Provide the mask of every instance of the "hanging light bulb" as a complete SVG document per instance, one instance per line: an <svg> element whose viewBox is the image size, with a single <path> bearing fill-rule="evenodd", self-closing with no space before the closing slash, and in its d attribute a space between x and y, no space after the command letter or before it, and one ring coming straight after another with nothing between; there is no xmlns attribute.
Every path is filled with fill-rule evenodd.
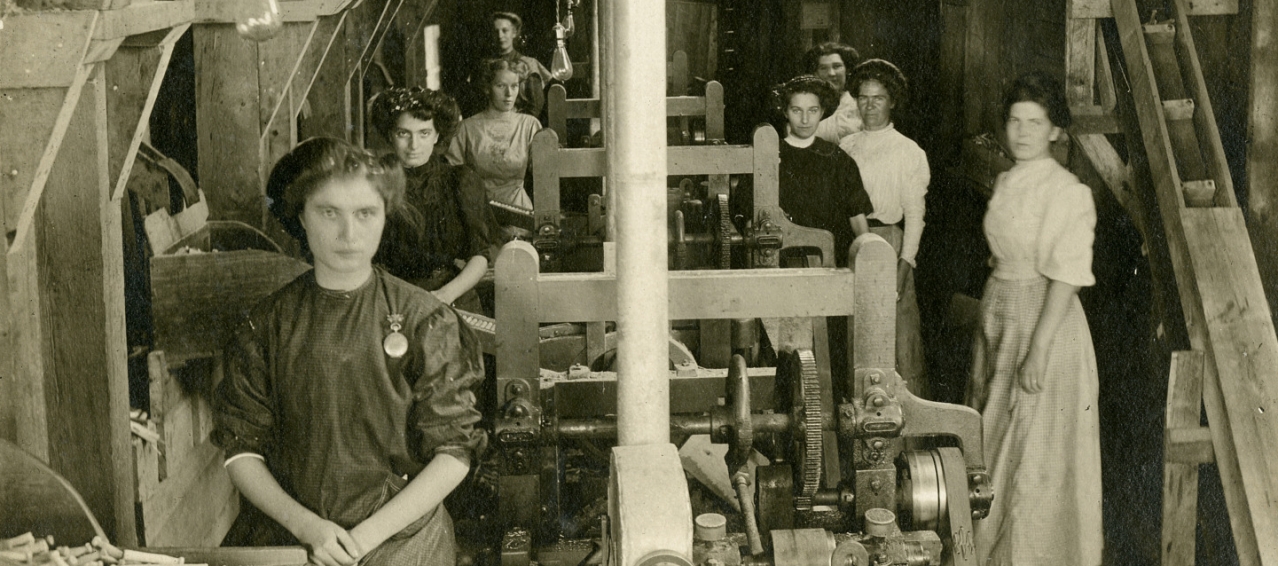
<svg viewBox="0 0 1278 566"><path fill-rule="evenodd" d="M566 82L573 77L573 66L566 48L565 35L566 29L564 25L557 23L554 27L557 45L553 55L550 71L553 78L562 82Z"/></svg>
<svg viewBox="0 0 1278 566"><path fill-rule="evenodd" d="M259 42L271 39L282 29L282 17L276 0L235 0L238 4L236 15L236 31L241 37Z"/></svg>

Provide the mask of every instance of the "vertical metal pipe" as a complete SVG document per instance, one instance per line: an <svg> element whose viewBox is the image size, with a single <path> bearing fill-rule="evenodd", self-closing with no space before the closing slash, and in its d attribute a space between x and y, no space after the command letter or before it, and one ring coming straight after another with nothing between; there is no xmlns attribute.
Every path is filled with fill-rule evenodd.
<svg viewBox="0 0 1278 566"><path fill-rule="evenodd" d="M669 443L668 314L666 195L667 156L665 122L665 3L648 0L617 0L609 3L612 34L608 36L610 56L608 94L607 154L609 187L616 195L618 299L618 412L619 442L622 446Z"/></svg>
<svg viewBox="0 0 1278 566"><path fill-rule="evenodd" d="M600 98L601 94L601 85L602 75L601 70L602 62L602 54L600 41L601 33L600 35L601 16L600 11L602 2L599 0L593 0L592 5L591 38L591 63L592 76L591 85L593 98Z"/></svg>

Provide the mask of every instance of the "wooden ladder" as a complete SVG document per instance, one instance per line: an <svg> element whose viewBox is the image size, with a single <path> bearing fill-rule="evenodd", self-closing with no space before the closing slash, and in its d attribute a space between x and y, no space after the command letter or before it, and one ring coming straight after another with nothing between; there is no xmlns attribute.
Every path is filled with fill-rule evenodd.
<svg viewBox="0 0 1278 566"><path fill-rule="evenodd" d="M1131 141L1139 136L1143 144L1192 350L1173 353L1166 413L1162 548L1164 565L1194 564L1198 464L1217 462L1241 565L1278 565L1278 413L1278 343L1242 213L1238 205L1190 28L1186 0L1172 0L1170 20L1142 23L1135 0L1111 0L1112 16L1116 22L1140 132L1129 132ZM1199 426L1204 405L1210 427ZM1142 144L1130 143L1132 151L1140 151Z"/></svg>

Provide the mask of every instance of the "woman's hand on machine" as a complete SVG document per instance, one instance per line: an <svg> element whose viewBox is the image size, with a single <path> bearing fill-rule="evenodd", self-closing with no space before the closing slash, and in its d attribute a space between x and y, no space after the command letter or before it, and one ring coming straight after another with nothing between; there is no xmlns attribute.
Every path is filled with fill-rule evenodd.
<svg viewBox="0 0 1278 566"><path fill-rule="evenodd" d="M906 282L915 267L908 261L903 258L898 259L896 286L897 300L900 301L905 291Z"/></svg>
<svg viewBox="0 0 1278 566"><path fill-rule="evenodd" d="M296 535L300 542L307 547L309 554L309 562L318 566L354 566L365 552L350 533L337 524L316 516Z"/></svg>

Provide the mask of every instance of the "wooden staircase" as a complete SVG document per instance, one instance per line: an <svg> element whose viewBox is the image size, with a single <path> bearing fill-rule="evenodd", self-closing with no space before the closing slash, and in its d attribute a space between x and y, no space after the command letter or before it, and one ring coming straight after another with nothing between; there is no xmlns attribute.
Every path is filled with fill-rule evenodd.
<svg viewBox="0 0 1278 566"><path fill-rule="evenodd" d="M1170 273L1164 266L1165 286L1174 278L1191 350L1172 354L1166 414L1162 550L1163 565L1194 564L1198 465L1215 461L1219 469L1239 560L1242 565L1278 565L1278 393L1278 342L1242 213L1237 201L1189 24L1190 9L1186 0L1172 0L1170 18L1142 22L1135 0L1111 0L1108 12L1079 16L1080 1L1071 3L1069 72L1069 97L1074 113L1083 115L1083 130L1071 132L1141 230L1147 246L1164 245L1166 250L1151 250L1151 265L1160 254L1170 261ZM1158 213L1143 210L1127 185L1127 170L1103 135L1107 133L1125 133L1133 164L1143 157L1147 164ZM1115 89L1102 34L1096 34L1095 18L1113 17L1117 27L1130 93ZM1135 122L1117 120L1115 96L1135 109ZM1099 104L1093 104L1093 86L1099 86ZM1199 426L1204 407L1209 426Z"/></svg>

